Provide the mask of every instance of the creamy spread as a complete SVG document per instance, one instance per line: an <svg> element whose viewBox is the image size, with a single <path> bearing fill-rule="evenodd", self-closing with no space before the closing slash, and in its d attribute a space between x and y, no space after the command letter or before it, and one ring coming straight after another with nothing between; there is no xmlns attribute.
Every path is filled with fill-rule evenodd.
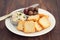
<svg viewBox="0 0 60 40"><path fill-rule="evenodd" d="M17 22L20 20L24 21L25 19L26 21L27 17L23 12L18 11L16 12L12 15L12 21Z"/></svg>

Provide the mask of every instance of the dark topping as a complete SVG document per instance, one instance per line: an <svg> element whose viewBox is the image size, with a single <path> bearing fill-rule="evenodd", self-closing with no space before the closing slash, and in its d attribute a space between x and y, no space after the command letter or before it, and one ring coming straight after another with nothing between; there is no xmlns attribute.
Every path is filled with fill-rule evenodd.
<svg viewBox="0 0 60 40"><path fill-rule="evenodd" d="M28 15L29 13L29 15L33 15L33 11L29 11Z"/></svg>
<svg viewBox="0 0 60 40"><path fill-rule="evenodd" d="M38 14L38 12L34 11L34 15Z"/></svg>
<svg viewBox="0 0 60 40"><path fill-rule="evenodd" d="M38 7L37 7L33 9L35 10L34 11L38 12Z"/></svg>
<svg viewBox="0 0 60 40"><path fill-rule="evenodd" d="M28 8L28 11L34 11L34 9L35 8L32 7Z"/></svg>
<svg viewBox="0 0 60 40"><path fill-rule="evenodd" d="M38 7L32 8L34 7L31 7L27 9L24 9L24 14L29 15L34 15L38 14Z"/></svg>
<svg viewBox="0 0 60 40"><path fill-rule="evenodd" d="M28 14L28 9L24 9L24 12L27 16Z"/></svg>

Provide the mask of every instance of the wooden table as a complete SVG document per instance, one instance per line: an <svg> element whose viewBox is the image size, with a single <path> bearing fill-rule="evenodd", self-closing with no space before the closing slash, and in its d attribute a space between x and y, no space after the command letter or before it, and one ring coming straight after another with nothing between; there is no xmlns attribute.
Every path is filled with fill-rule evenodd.
<svg viewBox="0 0 60 40"><path fill-rule="evenodd" d="M38 3L41 5L39 7L46 10L50 12L55 16L56 20L56 25L54 29L50 32L44 35L36 37L31 38L27 37L29 38L25 37L23 37L15 34L11 32L6 28L4 20L0 22L0 40L60 40L60 17L59 19L60 15L60 0L0 0L0 16L2 16L11 12L14 10L21 8L26 7L33 4Z"/></svg>

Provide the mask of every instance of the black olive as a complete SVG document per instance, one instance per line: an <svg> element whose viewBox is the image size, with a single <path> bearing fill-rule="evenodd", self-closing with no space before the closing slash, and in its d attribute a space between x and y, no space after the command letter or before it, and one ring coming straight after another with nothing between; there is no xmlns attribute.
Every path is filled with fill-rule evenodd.
<svg viewBox="0 0 60 40"><path fill-rule="evenodd" d="M24 9L24 14L28 15L28 9Z"/></svg>
<svg viewBox="0 0 60 40"><path fill-rule="evenodd" d="M38 12L34 11L34 15L38 14Z"/></svg>
<svg viewBox="0 0 60 40"><path fill-rule="evenodd" d="M36 7L35 6L34 11L38 12L38 7Z"/></svg>
<svg viewBox="0 0 60 40"><path fill-rule="evenodd" d="M28 8L28 11L34 11L34 9L35 8L32 7Z"/></svg>
<svg viewBox="0 0 60 40"><path fill-rule="evenodd" d="M29 11L28 13L29 15L33 15L33 11Z"/></svg>

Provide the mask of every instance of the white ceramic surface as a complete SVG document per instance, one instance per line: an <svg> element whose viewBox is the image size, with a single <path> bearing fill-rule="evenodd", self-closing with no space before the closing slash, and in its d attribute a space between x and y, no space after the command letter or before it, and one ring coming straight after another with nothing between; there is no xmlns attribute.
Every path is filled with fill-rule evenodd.
<svg viewBox="0 0 60 40"><path fill-rule="evenodd" d="M43 9L38 8L40 9L38 11L40 14L44 14L49 16L49 20L51 23L50 27L46 28L48 29L41 30L43 31L33 33L27 34L21 31L19 31L16 29L16 25L15 27L11 22L10 18L7 18L5 21L5 22L7 29L14 33L18 35L30 37L38 36L43 35L49 32L55 27L56 21L53 15L49 12ZM16 10L12 12L11 11L12 15L15 11L23 10L24 9L18 9Z"/></svg>

